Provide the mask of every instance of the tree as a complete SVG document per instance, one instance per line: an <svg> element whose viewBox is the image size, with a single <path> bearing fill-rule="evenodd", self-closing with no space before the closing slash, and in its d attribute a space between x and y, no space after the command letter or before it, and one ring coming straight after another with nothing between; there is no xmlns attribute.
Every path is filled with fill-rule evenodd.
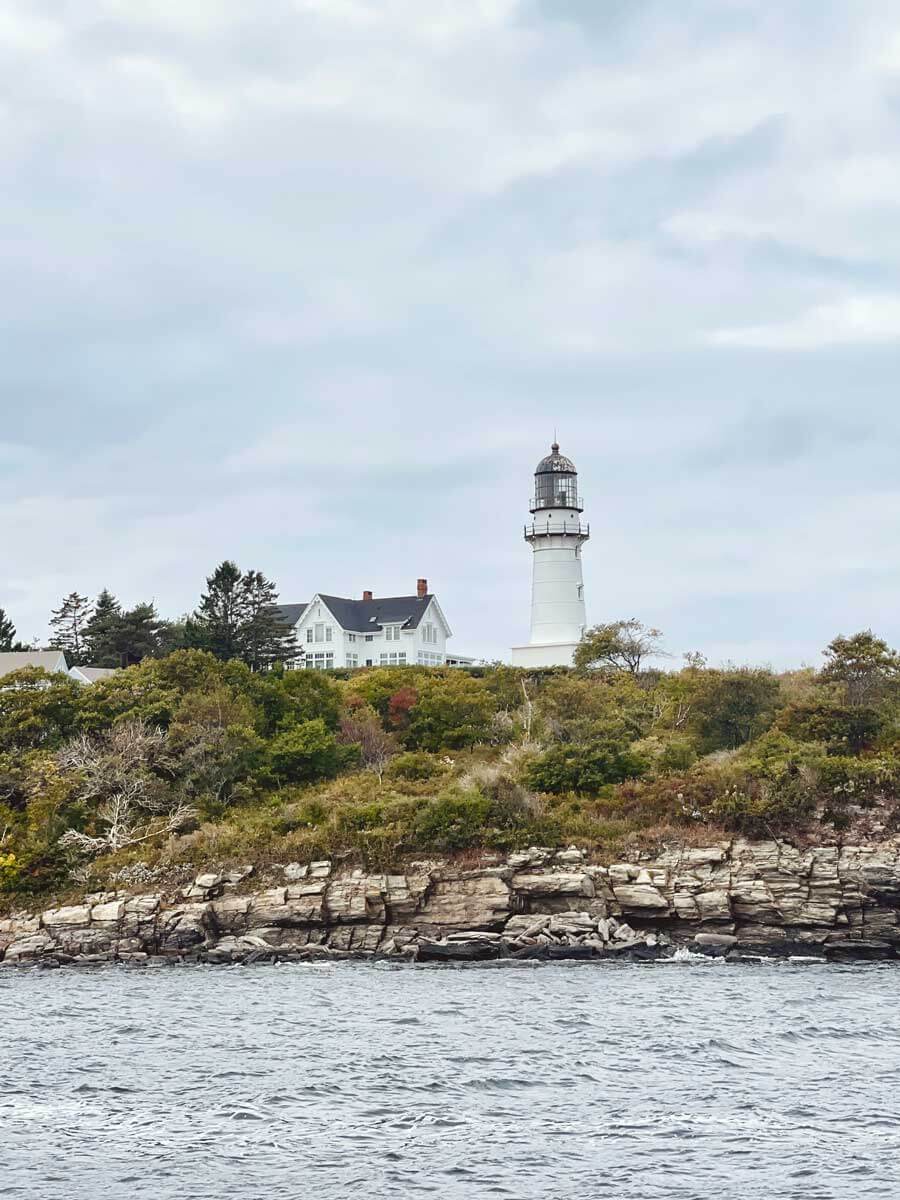
<svg viewBox="0 0 900 1200"><path fill-rule="evenodd" d="M5 652L23 650L29 649L25 644L17 640L15 627L12 621L8 616L4 609L0 608L0 652Z"/></svg>
<svg viewBox="0 0 900 1200"><path fill-rule="evenodd" d="M300 723L278 735L269 743L269 755L273 774L281 781L289 783L304 783L333 777L355 757L355 751L348 746L339 745L333 733L329 731L322 720L316 719Z"/></svg>
<svg viewBox="0 0 900 1200"><path fill-rule="evenodd" d="M893 685L900 683L900 655L883 640L875 636L870 628L849 637L837 636L824 651L826 662L821 674L822 681L840 683L845 687L848 702L853 706L863 706L883 700Z"/></svg>
<svg viewBox="0 0 900 1200"><path fill-rule="evenodd" d="M163 640L169 624L161 618L152 602L143 602L124 612L116 599L105 588L98 598L94 612L85 629L85 641L91 664L103 667L124 667L139 663L144 659L160 655L164 649Z"/></svg>
<svg viewBox="0 0 900 1200"><path fill-rule="evenodd" d="M240 656L254 671L265 670L277 663L292 662L299 654L294 628L282 621L277 607L278 593L274 584L258 571L249 570L241 579L245 610L245 623L239 632Z"/></svg>
<svg viewBox="0 0 900 1200"><path fill-rule="evenodd" d="M341 744L357 746L363 768L377 775L379 786L383 780L385 768L397 749L396 737L385 731L375 710L366 705L360 705L347 712L341 719L338 739Z"/></svg>
<svg viewBox="0 0 900 1200"><path fill-rule="evenodd" d="M88 598L73 591L63 601L59 609L52 610L50 625L54 632L50 641L51 647L64 651L72 663L77 665L86 661L85 656L86 647L85 632L94 608Z"/></svg>
<svg viewBox="0 0 900 1200"><path fill-rule="evenodd" d="M240 659L254 670L266 669L277 662L290 662L298 656L298 650L293 629L281 620L277 608L278 594L273 583L260 572L252 570L243 573L235 562L225 559L207 579L207 591L203 594L198 608L188 623L187 636L198 648L207 649L221 660Z"/></svg>
<svg viewBox="0 0 900 1200"><path fill-rule="evenodd" d="M82 687L68 676L61 673L49 673L40 668L26 667L4 676L0 690L0 751L21 751L40 748L54 749L75 730L78 719L78 704L82 694Z"/></svg>
<svg viewBox="0 0 900 1200"><path fill-rule="evenodd" d="M700 685L693 697L688 727L697 734L700 752L707 753L721 749L732 749L751 741L765 731L772 722L779 697L779 683L769 670L744 667L725 670L707 670L700 673Z"/></svg>
<svg viewBox="0 0 900 1200"><path fill-rule="evenodd" d="M249 777L263 744L254 727L254 709L248 698L237 693L230 687L220 684L185 693L169 727L169 743L176 760L174 769L185 797L207 818L222 816L228 804L234 800L237 786Z"/></svg>
<svg viewBox="0 0 900 1200"><path fill-rule="evenodd" d="M121 665L110 645L113 633L121 619L122 611L120 603L108 589L104 588L95 601L93 612L85 626L84 639L88 656L92 665L113 667Z"/></svg>
<svg viewBox="0 0 900 1200"><path fill-rule="evenodd" d="M78 791L81 798L97 805L93 821L94 833L69 828L60 840L60 845L91 855L114 851L176 831L194 814L194 810L168 782L174 768L165 732L148 726L138 719L115 724L109 731L94 736L83 734L76 737L59 752L57 760L61 769L80 776Z"/></svg>
<svg viewBox="0 0 900 1200"><path fill-rule="evenodd" d="M617 671L627 671L636 676L640 673L643 660L650 657L659 657L665 654L661 646L662 631L654 628L648 628L635 618L598 625L587 630L575 652L574 665L579 670L602 669Z"/></svg>
<svg viewBox="0 0 900 1200"><path fill-rule="evenodd" d="M457 749L469 747L488 739L495 701L481 679L472 678L463 672L450 670L445 675L429 674L420 681L418 701L409 712L409 726L404 735L404 742L409 748L435 751L446 748Z"/></svg>

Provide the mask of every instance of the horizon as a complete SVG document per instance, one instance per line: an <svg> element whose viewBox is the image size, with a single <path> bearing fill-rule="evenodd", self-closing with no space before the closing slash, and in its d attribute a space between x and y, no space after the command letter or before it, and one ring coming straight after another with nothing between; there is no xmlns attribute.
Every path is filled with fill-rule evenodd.
<svg viewBox="0 0 900 1200"><path fill-rule="evenodd" d="M895 101L900 75L900 14L868 0L832 12L804 1L781 13L754 3L596 4L589 0L485 0L473 5L278 4L262 14L231 2L182 10L14 0L0 32L6 101L15 118L4 135L6 218L22 239L7 255L5 386L8 419L0 444L0 518L8 563L0 599L23 641L46 640L49 613L73 589L93 597L106 586L127 606L150 600L169 619L194 610L207 575L226 557L267 574L285 604L328 595L407 595L424 576L453 628L452 652L503 661L528 636L531 551L521 536L534 469L555 435L576 466L592 536L583 556L588 626L633 616L662 630L668 651L781 670L816 665L831 638L866 628L900 645L900 416L890 390L900 359L900 288Z"/></svg>

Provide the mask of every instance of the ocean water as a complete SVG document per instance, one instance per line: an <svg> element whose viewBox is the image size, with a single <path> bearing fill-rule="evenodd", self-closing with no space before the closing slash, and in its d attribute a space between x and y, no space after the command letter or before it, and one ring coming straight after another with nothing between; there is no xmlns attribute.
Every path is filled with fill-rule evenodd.
<svg viewBox="0 0 900 1200"><path fill-rule="evenodd" d="M352 964L0 972L2 1087L0 1094L0 1196L34 1200L122 1198L230 1200L440 1197L574 1198L860 1198L900 1196L900 974L894 967L775 963L746 966L706 961L666 964L552 964L455 968Z"/></svg>

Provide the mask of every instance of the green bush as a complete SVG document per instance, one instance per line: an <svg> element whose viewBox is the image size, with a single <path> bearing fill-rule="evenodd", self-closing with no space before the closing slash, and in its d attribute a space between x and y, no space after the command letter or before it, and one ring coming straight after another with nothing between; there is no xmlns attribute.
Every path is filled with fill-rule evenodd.
<svg viewBox="0 0 900 1200"><path fill-rule="evenodd" d="M388 767L388 775L394 778L412 781L424 781L442 773L444 769L441 763L434 757L428 753L411 751L395 756Z"/></svg>
<svg viewBox="0 0 900 1200"><path fill-rule="evenodd" d="M594 794L607 785L638 777L647 769L647 760L630 748L621 744L597 742L586 745L561 745L553 747L531 763L526 770L526 779L529 785L539 791L554 793L572 792Z"/></svg>
<svg viewBox="0 0 900 1200"><path fill-rule="evenodd" d="M322 718L300 723L275 736L269 744L269 765L274 776L283 782L292 783L312 782L333 777L357 757L356 748L339 745L334 735L326 726Z"/></svg>
<svg viewBox="0 0 900 1200"><path fill-rule="evenodd" d="M423 850L442 852L461 850L482 844L490 805L489 800L476 790L451 789L441 794L422 807L416 816L414 832L416 843Z"/></svg>

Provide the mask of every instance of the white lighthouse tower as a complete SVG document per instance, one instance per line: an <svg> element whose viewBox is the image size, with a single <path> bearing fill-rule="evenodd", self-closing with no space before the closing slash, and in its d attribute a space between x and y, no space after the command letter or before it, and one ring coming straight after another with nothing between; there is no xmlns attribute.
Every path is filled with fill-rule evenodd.
<svg viewBox="0 0 900 1200"><path fill-rule="evenodd" d="M535 489L530 504L531 522L525 526L524 536L533 549L531 632L529 645L512 648L512 661L515 666L533 667L571 665L575 649L582 637L586 623L581 550L590 535L589 525L582 523L583 502L578 493L576 468L570 459L560 453L559 445L554 442L548 455L539 462L535 472Z"/></svg>

